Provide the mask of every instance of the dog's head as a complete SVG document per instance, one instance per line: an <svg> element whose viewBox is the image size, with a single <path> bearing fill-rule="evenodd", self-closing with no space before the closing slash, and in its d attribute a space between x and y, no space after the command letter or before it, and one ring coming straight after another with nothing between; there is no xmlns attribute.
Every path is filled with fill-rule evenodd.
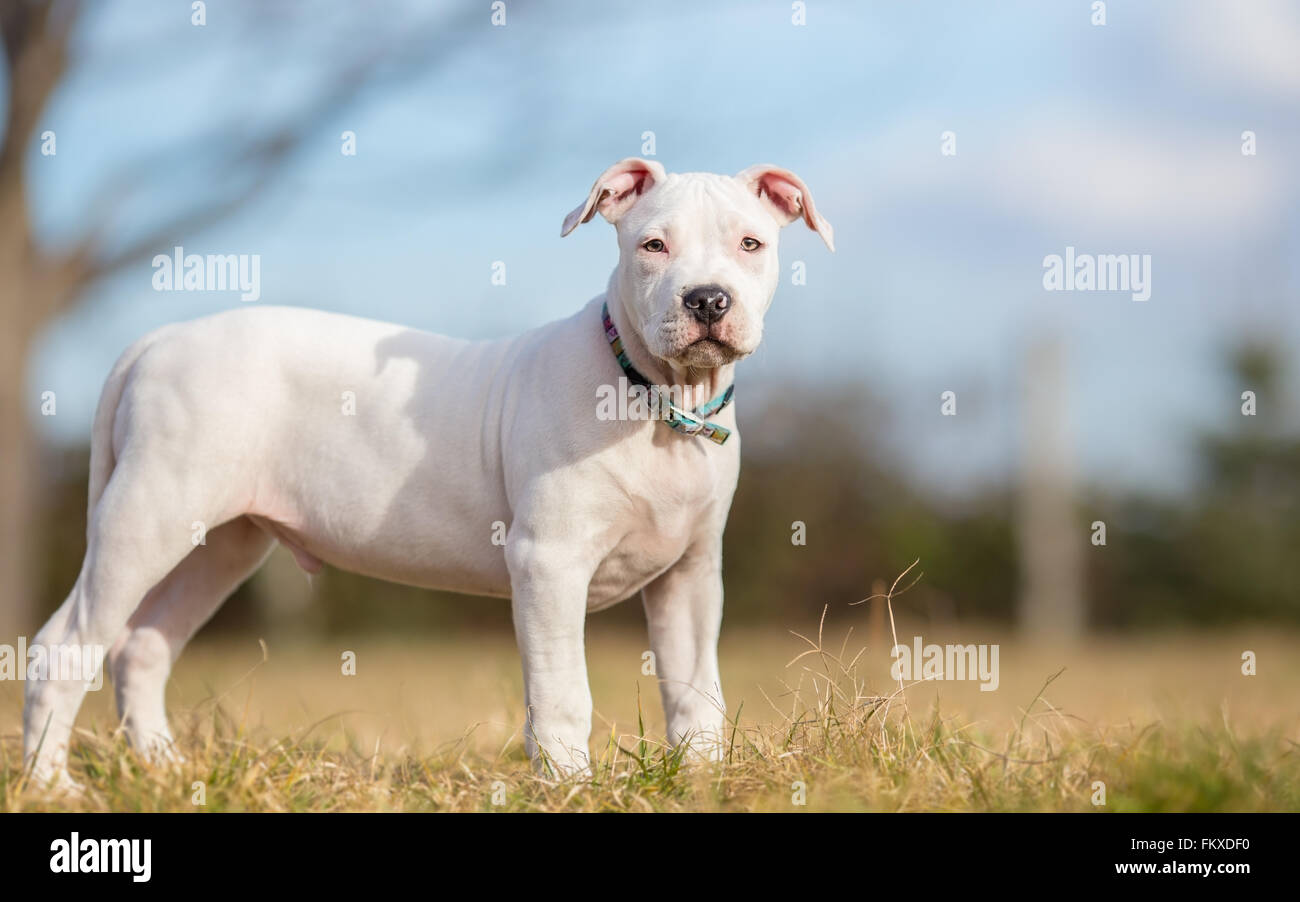
<svg viewBox="0 0 1300 902"><path fill-rule="evenodd" d="M675 367L698 369L718 367L752 354L761 340L764 316L771 303L779 277L777 243L779 228L801 217L833 249L833 228L816 210L811 194L798 175L771 165L753 166L734 176L699 173L667 174L660 163L631 157L611 166L596 180L585 202L564 218L562 236L599 213L616 226L621 256L613 281L624 310L650 352Z"/></svg>

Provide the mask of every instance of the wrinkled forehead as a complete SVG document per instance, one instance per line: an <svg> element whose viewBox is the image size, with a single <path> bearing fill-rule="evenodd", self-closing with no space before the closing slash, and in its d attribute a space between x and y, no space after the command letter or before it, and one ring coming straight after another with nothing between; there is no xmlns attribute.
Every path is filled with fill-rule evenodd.
<svg viewBox="0 0 1300 902"><path fill-rule="evenodd" d="M651 228L680 229L690 226L719 229L730 229L743 226L755 229L772 226L775 232L775 223L763 208L757 197L749 192L735 178L709 173L674 173L653 187L640 202L633 207L620 223L620 231L639 234Z"/></svg>

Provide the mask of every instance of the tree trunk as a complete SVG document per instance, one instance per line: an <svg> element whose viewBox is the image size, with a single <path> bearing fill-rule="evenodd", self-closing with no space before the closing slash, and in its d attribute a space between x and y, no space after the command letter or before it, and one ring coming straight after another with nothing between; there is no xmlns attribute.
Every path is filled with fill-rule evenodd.
<svg viewBox="0 0 1300 902"><path fill-rule="evenodd" d="M1089 542L1087 526L1079 522L1074 501L1073 445L1069 431L1067 377L1063 346L1056 336L1039 337L1029 349L1024 376L1025 395L1018 519L1021 579L1020 624L1024 631L1039 638L1067 642L1079 639L1088 625L1083 575L1083 550Z"/></svg>
<svg viewBox="0 0 1300 902"><path fill-rule="evenodd" d="M25 366L31 337L23 308L25 279L10 269L0 272L0 643L12 643L17 634L30 637L39 626L39 602L35 594L36 557L40 552L37 518L36 491L37 465L32 427L28 416Z"/></svg>
<svg viewBox="0 0 1300 902"><path fill-rule="evenodd" d="M0 643L10 643L18 635L30 637L41 626L42 607L37 576L44 549L39 490L42 476L34 427L29 415L31 397L26 378L28 354L41 326L59 310L59 291L72 291L70 283L37 254L30 232L26 194L21 172L12 169L0 174Z"/></svg>

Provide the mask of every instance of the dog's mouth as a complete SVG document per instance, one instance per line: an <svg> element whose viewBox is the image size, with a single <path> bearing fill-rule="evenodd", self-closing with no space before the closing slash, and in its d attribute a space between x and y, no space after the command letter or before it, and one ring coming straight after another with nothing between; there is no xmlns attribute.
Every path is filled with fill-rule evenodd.
<svg viewBox="0 0 1300 902"><path fill-rule="evenodd" d="M656 340L649 347L657 357L675 366L699 369L710 369L733 363L749 355L755 348L746 346L744 331L734 322L702 323L691 317L669 317L656 326L652 334Z"/></svg>
<svg viewBox="0 0 1300 902"><path fill-rule="evenodd" d="M680 365L697 368L714 368L734 362L745 356L746 353L727 342L713 335L707 334L696 339L684 347L673 359Z"/></svg>

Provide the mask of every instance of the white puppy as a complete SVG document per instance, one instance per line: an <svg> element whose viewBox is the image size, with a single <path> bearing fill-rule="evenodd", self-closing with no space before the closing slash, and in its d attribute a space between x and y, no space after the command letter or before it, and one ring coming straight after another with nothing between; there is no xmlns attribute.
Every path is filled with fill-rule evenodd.
<svg viewBox="0 0 1300 902"><path fill-rule="evenodd" d="M526 744L533 759L563 773L586 768L592 709L584 656L584 615L642 591L671 741L689 737L714 751L726 717L715 652L722 610L721 539L738 472L739 445L730 398L734 363L755 350L778 279L778 228L800 217L832 247L832 232L799 177L773 166L755 166L737 175L667 174L657 161L627 159L607 169L562 226L564 235L599 212L617 227L620 257L606 291L573 316L507 340L471 343L378 322L296 308L246 308L156 330L128 348L107 379L93 427L86 557L72 592L34 640L46 646L105 646L126 735L137 749L165 754L171 743L164 707L164 683L184 644L280 541L309 572L327 563L363 574L420 586L510 598L526 688ZM42 781L66 779L67 745L85 683L48 677L27 682L23 750ZM663 419L609 419L600 402L636 384L638 377L670 388L678 407L657 405Z"/></svg>

